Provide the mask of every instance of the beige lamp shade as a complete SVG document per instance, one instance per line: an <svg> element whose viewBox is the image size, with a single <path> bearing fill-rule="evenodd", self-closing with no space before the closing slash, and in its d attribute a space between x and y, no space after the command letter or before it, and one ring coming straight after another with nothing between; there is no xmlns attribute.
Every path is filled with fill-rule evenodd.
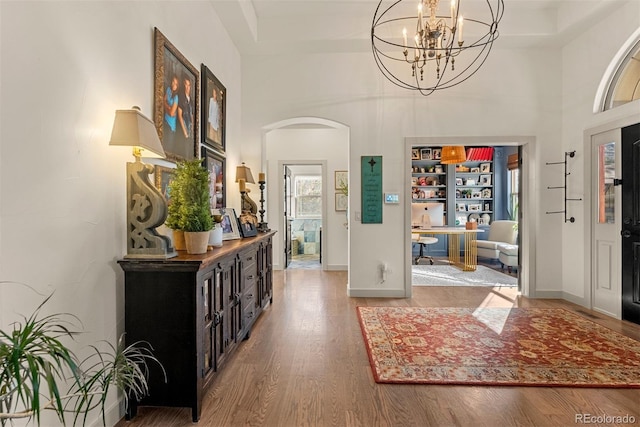
<svg viewBox="0 0 640 427"><path fill-rule="evenodd" d="M143 150L140 154L141 157L146 157L165 158L165 154L156 130L155 124L141 113L138 107L133 107L129 110L116 110L113 128L109 145L118 146L127 146L134 147L134 153L136 148Z"/></svg>
<svg viewBox="0 0 640 427"><path fill-rule="evenodd" d="M250 168L246 166L244 162L243 161L242 165L238 166L237 165L235 182L239 182L240 179L244 179L246 183L250 183L254 184L255 182L251 172Z"/></svg>
<svg viewBox="0 0 640 427"><path fill-rule="evenodd" d="M456 164L461 163L466 161L466 154L464 146L443 146L441 154L441 164Z"/></svg>

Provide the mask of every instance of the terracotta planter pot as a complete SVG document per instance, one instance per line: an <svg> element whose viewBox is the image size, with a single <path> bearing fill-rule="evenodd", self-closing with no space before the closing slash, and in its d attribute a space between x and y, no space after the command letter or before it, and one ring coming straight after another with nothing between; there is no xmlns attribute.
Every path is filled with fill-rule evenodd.
<svg viewBox="0 0 640 427"><path fill-rule="evenodd" d="M208 246L210 231L204 232L184 232L187 254L203 254L207 252L207 246Z"/></svg>
<svg viewBox="0 0 640 427"><path fill-rule="evenodd" d="M177 250L185 250L186 248L185 239L185 235L183 231L181 230L173 230L173 241L174 249Z"/></svg>

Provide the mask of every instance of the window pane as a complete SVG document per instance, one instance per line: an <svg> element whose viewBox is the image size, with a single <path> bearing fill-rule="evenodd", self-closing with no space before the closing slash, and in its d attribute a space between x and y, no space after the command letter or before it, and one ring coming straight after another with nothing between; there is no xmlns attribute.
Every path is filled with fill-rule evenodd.
<svg viewBox="0 0 640 427"><path fill-rule="evenodd" d="M317 217L321 216L322 198L317 196L300 196L296 198L297 207L296 212L297 217Z"/></svg>
<svg viewBox="0 0 640 427"><path fill-rule="evenodd" d="M298 176L295 181L296 181L296 196L309 195L314 195L318 196L321 195L322 188L322 184L321 177L313 177Z"/></svg>
<svg viewBox="0 0 640 427"><path fill-rule="evenodd" d="M322 180L321 176L295 176L295 202L296 208L295 217L302 218L322 217Z"/></svg>
<svg viewBox="0 0 640 427"><path fill-rule="evenodd" d="M608 223L613 224L615 221L614 209L615 203L614 178L615 178L615 141L610 143L599 145L598 151L598 223Z"/></svg>

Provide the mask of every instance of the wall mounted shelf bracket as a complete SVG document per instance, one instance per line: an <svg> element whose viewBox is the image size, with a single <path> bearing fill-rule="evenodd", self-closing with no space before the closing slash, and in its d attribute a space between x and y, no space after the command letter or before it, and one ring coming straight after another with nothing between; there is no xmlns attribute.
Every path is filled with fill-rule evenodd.
<svg viewBox="0 0 640 427"><path fill-rule="evenodd" d="M567 198L567 176L571 174L567 170L568 157L572 158L575 156L576 150L568 152L565 152L565 158L563 162L547 162L546 165L553 165L564 164L564 186L550 186L546 189L564 189L564 209L560 211L556 211L546 212L546 214L564 214L564 223L569 222L574 223L576 219L572 216L568 218L567 215L567 201L582 201L582 198Z"/></svg>

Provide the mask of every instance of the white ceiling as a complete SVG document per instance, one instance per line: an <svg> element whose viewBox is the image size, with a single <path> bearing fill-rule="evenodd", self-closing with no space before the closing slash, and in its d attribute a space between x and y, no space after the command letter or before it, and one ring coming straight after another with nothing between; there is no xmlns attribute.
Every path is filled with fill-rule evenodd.
<svg viewBox="0 0 640 427"><path fill-rule="evenodd" d="M320 52L371 52L370 37L372 20L379 2L375 0L210 0L242 55L315 53ZM600 16L611 12L623 2L640 0L504 0L504 16L499 26L500 35L493 48L510 47L550 46L559 43L564 44L588 26L597 25ZM486 0L460 0L460 9L468 11L478 7L486 8ZM392 2L384 0L383 6L387 6ZM498 0L487 0L494 4ZM417 4L416 0L409 1Z"/></svg>

